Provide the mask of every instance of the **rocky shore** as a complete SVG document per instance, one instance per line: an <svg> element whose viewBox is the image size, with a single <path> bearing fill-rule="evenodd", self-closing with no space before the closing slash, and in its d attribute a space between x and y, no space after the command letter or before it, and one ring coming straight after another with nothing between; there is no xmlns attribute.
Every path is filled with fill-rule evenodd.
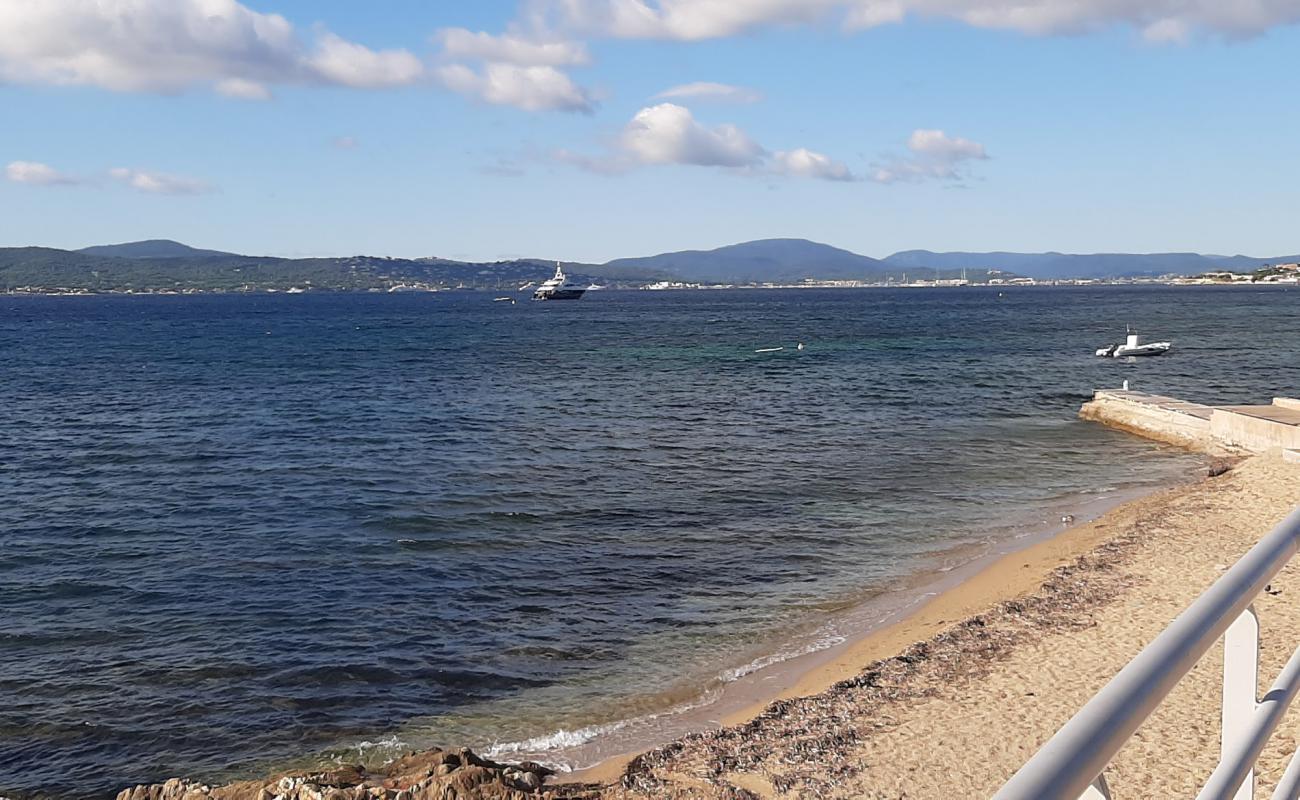
<svg viewBox="0 0 1300 800"><path fill-rule="evenodd" d="M375 773L360 766L347 766L316 773L288 773L259 780L238 782L216 787L181 779L172 779L160 784L142 785L124 790L117 795L117 800L471 800L581 800L598 796L595 788L576 785L543 788L543 783L552 771L534 763L505 765L482 758L467 749L455 751L435 749L402 757Z"/></svg>

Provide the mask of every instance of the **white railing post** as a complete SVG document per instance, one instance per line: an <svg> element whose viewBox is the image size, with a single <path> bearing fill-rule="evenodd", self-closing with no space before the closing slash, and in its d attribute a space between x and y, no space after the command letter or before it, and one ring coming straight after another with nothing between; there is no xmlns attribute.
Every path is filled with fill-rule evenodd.
<svg viewBox="0 0 1300 800"><path fill-rule="evenodd" d="M1251 723L1257 705L1259 645L1259 621L1252 605L1240 614L1225 632L1224 643L1221 731L1221 761L1225 759L1251 735ZM1233 800L1254 800L1254 771L1252 767L1236 791Z"/></svg>

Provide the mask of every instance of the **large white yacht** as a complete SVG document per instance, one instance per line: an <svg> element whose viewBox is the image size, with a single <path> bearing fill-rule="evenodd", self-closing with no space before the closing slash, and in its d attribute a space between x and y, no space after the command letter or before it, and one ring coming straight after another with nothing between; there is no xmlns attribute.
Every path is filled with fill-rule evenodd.
<svg viewBox="0 0 1300 800"><path fill-rule="evenodd" d="M557 263L555 275L541 284L533 293L533 300L575 300L581 298L588 287L573 283L567 279L558 261Z"/></svg>

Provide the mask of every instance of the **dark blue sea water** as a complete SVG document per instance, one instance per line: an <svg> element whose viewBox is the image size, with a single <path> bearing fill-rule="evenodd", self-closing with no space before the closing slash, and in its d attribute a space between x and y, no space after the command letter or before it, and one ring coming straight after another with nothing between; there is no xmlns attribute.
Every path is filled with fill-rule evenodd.
<svg viewBox="0 0 1300 800"><path fill-rule="evenodd" d="M0 793L103 797L126 785L182 774L219 780L301 757L350 757L414 744L493 744L610 722L677 702L835 613L1059 503L1131 484L1156 484L1192 472L1196 458L1074 419L1093 388L1120 384L1211 402L1262 402L1300 386L1299 291L1208 288L1136 288L594 292L578 303L496 304L485 294L0 298ZM1176 344L1170 357L1128 363L1093 358L1094 348L1120 339L1128 322Z"/></svg>

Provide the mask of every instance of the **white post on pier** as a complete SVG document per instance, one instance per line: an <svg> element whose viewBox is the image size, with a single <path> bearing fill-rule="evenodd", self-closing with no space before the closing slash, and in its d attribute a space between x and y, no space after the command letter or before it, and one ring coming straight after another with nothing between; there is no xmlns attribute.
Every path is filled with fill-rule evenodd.
<svg viewBox="0 0 1300 800"><path fill-rule="evenodd" d="M1252 721L1257 703L1259 648L1259 621L1252 604L1241 613L1225 632L1222 697L1221 759L1226 760L1231 752L1245 743L1252 735ZM1252 766L1233 796L1233 800L1254 800L1254 771Z"/></svg>

